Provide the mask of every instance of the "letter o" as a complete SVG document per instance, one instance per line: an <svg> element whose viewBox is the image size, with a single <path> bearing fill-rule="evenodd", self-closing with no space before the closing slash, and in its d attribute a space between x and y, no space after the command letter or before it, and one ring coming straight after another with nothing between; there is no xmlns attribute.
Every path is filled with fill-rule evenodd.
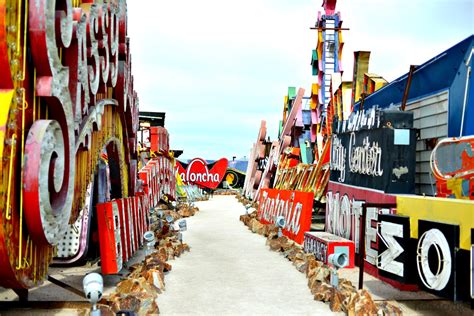
<svg viewBox="0 0 474 316"><path fill-rule="evenodd" d="M418 241L417 252L417 267L420 278L425 286L430 289L439 291L445 288L450 279L452 266L451 259L451 252L447 241L443 233L437 229L431 229L425 232ZM431 247L435 247L436 252L438 256L438 268L436 274L433 274L429 265L428 258L428 252Z"/></svg>

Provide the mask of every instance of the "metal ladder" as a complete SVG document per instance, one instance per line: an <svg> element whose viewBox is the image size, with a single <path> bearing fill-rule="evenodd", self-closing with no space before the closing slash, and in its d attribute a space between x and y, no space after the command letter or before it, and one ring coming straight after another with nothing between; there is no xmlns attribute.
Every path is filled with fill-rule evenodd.
<svg viewBox="0 0 474 316"><path fill-rule="evenodd" d="M323 62L324 76L323 80L324 94L324 108L326 108L331 98L330 93L331 76L335 71L335 37L336 33L334 29L335 27L335 20L331 19L325 19L325 28L330 28L323 31L324 47L324 55Z"/></svg>

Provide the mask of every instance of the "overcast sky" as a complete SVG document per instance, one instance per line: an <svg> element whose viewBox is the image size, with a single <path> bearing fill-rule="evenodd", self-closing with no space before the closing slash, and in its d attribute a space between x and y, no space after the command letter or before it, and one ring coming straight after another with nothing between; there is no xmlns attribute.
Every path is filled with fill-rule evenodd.
<svg viewBox="0 0 474 316"><path fill-rule="evenodd" d="M170 134L171 148L184 150L183 158L201 157L207 159L227 158L248 156L251 146L255 142L261 120L267 120L268 134L273 140L277 135L277 125L282 113L283 101L288 86L303 87L309 95L312 82L317 80L311 74L311 51L316 45L316 31L308 29L315 24L323 0L241 0L237 1L215 0L128 0L128 30L131 41L132 63L135 88L140 99L140 110L166 112L165 126ZM344 32L343 67L343 80L351 80L354 50L371 50L369 71L381 75L390 82L407 72L410 64L421 64L474 33L474 0L344 0L338 1L336 9L341 12L344 27L351 29Z"/></svg>

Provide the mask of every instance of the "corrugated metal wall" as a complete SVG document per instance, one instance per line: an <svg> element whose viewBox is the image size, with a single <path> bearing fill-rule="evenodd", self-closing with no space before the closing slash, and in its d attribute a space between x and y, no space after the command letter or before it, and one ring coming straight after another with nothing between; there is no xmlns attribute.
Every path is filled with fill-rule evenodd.
<svg viewBox="0 0 474 316"><path fill-rule="evenodd" d="M414 113L414 127L420 130L420 135L416 145L416 174L415 178L416 186L416 194L434 195L436 191L435 180L431 172L430 165L430 160L431 150L428 146L428 141L433 138L443 138L447 137L448 131L448 91L444 91L412 102L407 103L406 110Z"/></svg>

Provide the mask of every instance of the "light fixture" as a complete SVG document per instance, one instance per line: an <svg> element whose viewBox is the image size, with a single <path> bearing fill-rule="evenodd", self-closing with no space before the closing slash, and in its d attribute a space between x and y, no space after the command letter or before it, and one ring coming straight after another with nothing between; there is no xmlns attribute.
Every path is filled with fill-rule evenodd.
<svg viewBox="0 0 474 316"><path fill-rule="evenodd" d="M282 237L282 230L285 226L286 225L286 221L284 217L282 216L278 216L275 221L275 226L279 228L278 233L278 237Z"/></svg>
<svg viewBox="0 0 474 316"><path fill-rule="evenodd" d="M187 230L187 224L186 220L182 219L184 220L182 220L178 222L179 228L180 231L182 232Z"/></svg>
<svg viewBox="0 0 474 316"><path fill-rule="evenodd" d="M165 220L166 220L168 224L172 224L174 221L174 219L172 215L171 214L167 214L169 215L166 215Z"/></svg>
<svg viewBox="0 0 474 316"><path fill-rule="evenodd" d="M91 312L91 316L100 316L100 311L97 307L97 302L102 298L103 290L103 279L101 275L97 273L89 273L84 277L83 282L83 287L86 297L92 305Z"/></svg>
<svg viewBox="0 0 474 316"><path fill-rule="evenodd" d="M338 273L338 269L346 267L349 263L349 259L347 254L343 252L335 252L337 253L330 254L328 258L328 262L331 266L332 264L330 282L333 287L337 289L338 289L339 283Z"/></svg>
<svg viewBox="0 0 474 316"><path fill-rule="evenodd" d="M145 250L145 256L147 256L151 254L154 250L155 240L155 235L153 231L146 231L144 234L144 238L146 243Z"/></svg>

